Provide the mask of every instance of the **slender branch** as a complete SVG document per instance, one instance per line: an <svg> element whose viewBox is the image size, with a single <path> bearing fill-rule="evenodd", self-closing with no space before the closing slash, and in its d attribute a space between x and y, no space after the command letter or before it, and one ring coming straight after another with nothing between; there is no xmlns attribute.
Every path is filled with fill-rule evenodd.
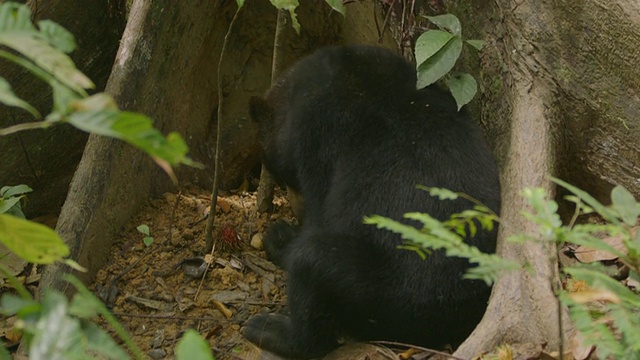
<svg viewBox="0 0 640 360"><path fill-rule="evenodd" d="M205 231L206 251L208 252L213 249L213 226L215 218L218 192L220 176L220 164L221 160L220 153L220 149L222 126L223 102L222 75L221 73L223 60L232 29L240 11L241 7L238 7L230 23L224 38L217 69L217 85L218 97L217 120L217 128L214 167L214 176L212 190L212 196L209 215L206 225Z"/></svg>
<svg viewBox="0 0 640 360"><path fill-rule="evenodd" d="M54 124L53 122L47 121L39 121L37 122L33 122L23 123L7 127L7 128L0 129L0 136L3 136L15 133L20 131L36 129L44 129Z"/></svg>

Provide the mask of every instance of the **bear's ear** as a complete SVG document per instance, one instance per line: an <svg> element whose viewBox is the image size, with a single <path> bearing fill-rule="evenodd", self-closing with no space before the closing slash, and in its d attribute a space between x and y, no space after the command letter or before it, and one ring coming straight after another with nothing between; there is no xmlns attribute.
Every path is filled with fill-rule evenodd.
<svg viewBox="0 0 640 360"><path fill-rule="evenodd" d="M273 113L273 108L267 101L267 100L261 97L254 96L250 98L249 109L250 115L253 121L256 122L262 126L269 125L272 123Z"/></svg>

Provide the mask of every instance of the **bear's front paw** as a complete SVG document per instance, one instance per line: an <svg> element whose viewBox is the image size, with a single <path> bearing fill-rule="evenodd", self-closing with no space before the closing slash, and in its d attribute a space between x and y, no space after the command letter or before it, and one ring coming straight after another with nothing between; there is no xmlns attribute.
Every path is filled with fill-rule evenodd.
<svg viewBox="0 0 640 360"><path fill-rule="evenodd" d="M279 314L259 314L250 318L246 324L243 333L244 337L253 343L262 348L280 355L290 355L292 349L290 348L291 338L291 323L289 317Z"/></svg>
<svg viewBox="0 0 640 360"><path fill-rule="evenodd" d="M298 236L299 228L286 222L281 220L274 223L268 228L264 236L264 248L267 254L267 258L279 266L286 269L284 265L286 263L287 249L290 243Z"/></svg>

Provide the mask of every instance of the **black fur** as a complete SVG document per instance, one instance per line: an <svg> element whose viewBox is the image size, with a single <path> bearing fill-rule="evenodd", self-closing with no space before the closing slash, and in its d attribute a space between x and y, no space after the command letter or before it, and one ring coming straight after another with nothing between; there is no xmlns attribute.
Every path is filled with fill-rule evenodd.
<svg viewBox="0 0 640 360"><path fill-rule="evenodd" d="M269 255L288 272L287 288L289 315L260 314L251 318L246 325L244 336L265 349L291 358L309 358L323 355L339 345L337 340L344 335L357 340L390 340L432 347L458 344L468 336L483 315L491 289L480 282L461 279L469 264L461 259L445 257L442 252L434 252L424 261L414 252L396 248L403 242L397 234L363 224L363 216L377 214L397 219L407 212L426 212L441 220L472 206L466 200L441 201L414 187L419 184L447 188L469 194L497 212L500 203L498 169L479 128L464 111L458 112L450 94L433 85L417 92L414 66L387 50L373 47L354 46L325 48L303 59L282 77L264 99L254 98L251 103L251 115L260 125L265 164L274 175L303 196L303 226L299 229L280 222L265 234L265 244ZM496 231L490 233L482 232L467 241L486 252L495 252Z"/></svg>

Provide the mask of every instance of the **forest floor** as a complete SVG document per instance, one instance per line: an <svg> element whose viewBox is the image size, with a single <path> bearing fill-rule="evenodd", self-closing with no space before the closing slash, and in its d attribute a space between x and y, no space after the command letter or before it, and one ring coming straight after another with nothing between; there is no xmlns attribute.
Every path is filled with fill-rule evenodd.
<svg viewBox="0 0 640 360"><path fill-rule="evenodd" d="M257 214L255 193L247 192L219 196L216 216L218 247L211 256L202 256L205 249L204 230L211 197L210 192L194 187L186 187L179 194L167 193L161 198L151 201L130 221L112 247L108 265L99 271L91 289L103 300L129 332L142 351L152 359L171 359L179 339L187 329L195 329L207 340L217 359L276 360L281 358L260 350L241 335L241 327L250 316L261 311L284 311L286 301L284 272L265 259L261 246L261 236L268 224L279 219L295 222L289 202L281 191L277 190L271 214ZM352 344L343 347L326 356L325 360L353 360L424 359L428 354L401 346L391 347L368 344ZM153 242L147 246L144 241L145 235L137 229L141 225L147 225Z"/></svg>
<svg viewBox="0 0 640 360"><path fill-rule="evenodd" d="M258 359L260 351L241 336L240 328L250 315L265 310L282 310L285 304L284 273L264 258L261 248L261 236L267 224L277 219L295 221L288 202L281 192L277 192L274 211L270 214L257 214L255 193L241 193L218 197L217 230L215 237L225 241L218 241L212 256L202 256L205 249L204 232L211 193L194 187L186 187L178 194L166 193L162 198L151 201L131 220L113 246L108 265L99 272L92 288L112 310L144 352L152 359L172 358L174 349L182 334L189 328L195 329L207 339L217 359ZM148 247L143 240L146 236L136 228L142 224L147 225L153 241ZM204 273L210 257L210 265Z"/></svg>

